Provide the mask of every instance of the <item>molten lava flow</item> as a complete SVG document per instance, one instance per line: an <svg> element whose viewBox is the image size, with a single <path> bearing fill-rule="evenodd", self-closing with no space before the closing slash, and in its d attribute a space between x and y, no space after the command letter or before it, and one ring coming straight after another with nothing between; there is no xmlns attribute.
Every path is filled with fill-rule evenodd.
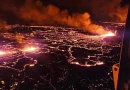
<svg viewBox="0 0 130 90"><path fill-rule="evenodd" d="M104 62L98 61L96 62L94 63L96 64L91 64L85 63L87 64L81 64L78 62L71 62L71 64L75 64L81 66L88 67L99 66L104 65Z"/></svg>
<svg viewBox="0 0 130 90"><path fill-rule="evenodd" d="M0 56L7 55L8 54L12 54L16 52L8 51L0 51Z"/></svg>
<svg viewBox="0 0 130 90"><path fill-rule="evenodd" d="M106 34L101 35L102 37L106 37L115 36L115 33L114 33L110 31Z"/></svg>
<svg viewBox="0 0 130 90"><path fill-rule="evenodd" d="M100 61L95 64L99 65L103 65L104 63L105 62L100 62Z"/></svg>
<svg viewBox="0 0 130 90"><path fill-rule="evenodd" d="M0 56L3 55L5 55L7 53L3 51L0 51Z"/></svg>
<svg viewBox="0 0 130 90"><path fill-rule="evenodd" d="M36 47L30 46L32 47L28 47L23 50L23 52L34 52L38 50L38 48Z"/></svg>
<svg viewBox="0 0 130 90"><path fill-rule="evenodd" d="M31 64L28 66L32 67L36 65L35 64Z"/></svg>

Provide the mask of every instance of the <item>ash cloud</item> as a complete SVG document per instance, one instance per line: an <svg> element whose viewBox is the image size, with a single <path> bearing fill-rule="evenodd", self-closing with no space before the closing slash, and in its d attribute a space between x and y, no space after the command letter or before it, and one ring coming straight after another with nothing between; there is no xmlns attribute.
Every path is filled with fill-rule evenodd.
<svg viewBox="0 0 130 90"><path fill-rule="evenodd" d="M88 7L90 7L92 12L97 18L100 17L108 19L111 21L118 22L125 22L126 20L128 10L128 6L123 7L119 6L122 4L120 4L121 0L91 0L88 5L91 5Z"/></svg>
<svg viewBox="0 0 130 90"><path fill-rule="evenodd" d="M51 2L56 4L56 5L61 7L62 6L63 8L67 8L69 11L78 12L89 12L91 16L92 19L100 20L105 21L120 22L125 22L126 20L127 13L128 9L128 6L122 7L121 6L121 0L61 0L63 1L59 0L51 0ZM42 0L45 1L47 0Z"/></svg>
<svg viewBox="0 0 130 90"><path fill-rule="evenodd" d="M35 24L42 25L64 25L73 27L77 27L82 28L91 32L94 33L100 34L101 33L105 33L105 32L102 26L99 26L91 23L91 21L89 13L86 12L82 14L76 13L75 13L71 15L68 12L68 10L61 10L57 7L51 4L50 4L46 6L45 6L39 1L33 2L29 0L27 0L24 5L25 6L20 7L16 12L16 15L20 18L21 18L27 22L31 23L33 25L37 25Z"/></svg>
<svg viewBox="0 0 130 90"><path fill-rule="evenodd" d="M78 13L73 13L70 15L68 10L67 9L61 10L57 7L56 6L51 4L47 5L45 5L39 0L26 0L22 2L18 2L17 0L8 1L10 0L4 0L0 5L1 9L0 9L3 13L7 14L10 12L11 15L12 13L15 18L23 21L27 23L25 24L36 25L62 25L74 27L82 28L85 30L87 30L93 33L100 34L106 33L106 32L103 27L92 23L90 18L90 14L88 12ZM87 0L83 2L85 2L87 2L86 7L87 5L86 9L89 8L90 8L92 14L94 14L97 18L97 16L104 17L111 19L115 21L119 21L124 22L126 17L127 11L127 7L123 8L122 8L117 4L119 3L118 0L99 0L101 1L95 0ZM79 7L85 6L84 3L83 3L82 4L83 0L80 1L82 2L78 5L80 6L76 5ZM104 3L106 3L105 7L104 4ZM112 3L108 3L108 1L110 2ZM10 14L9 17L10 18L11 18ZM107 6L108 4L108 8ZM14 20L15 22L15 19Z"/></svg>
<svg viewBox="0 0 130 90"><path fill-rule="evenodd" d="M6 27L7 23L4 19L0 19L0 32L2 32L6 30L5 25Z"/></svg>

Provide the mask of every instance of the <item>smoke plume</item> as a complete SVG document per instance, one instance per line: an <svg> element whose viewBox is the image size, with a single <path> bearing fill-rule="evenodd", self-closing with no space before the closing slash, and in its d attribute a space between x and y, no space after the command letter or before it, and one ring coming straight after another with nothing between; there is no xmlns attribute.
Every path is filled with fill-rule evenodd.
<svg viewBox="0 0 130 90"><path fill-rule="evenodd" d="M99 16L103 18L107 18L111 21L118 22L125 22L126 20L128 8L128 6L122 7L120 5L121 0L92 0L88 3L90 3L89 6L90 4L89 8L90 7L93 14L97 17L99 17Z"/></svg>
<svg viewBox="0 0 130 90"><path fill-rule="evenodd" d="M0 32L2 32L6 30L5 25L6 27L7 23L5 20L0 19Z"/></svg>
<svg viewBox="0 0 130 90"><path fill-rule="evenodd" d="M75 13L71 15L68 12L68 10L61 10L57 7L51 4L46 6L43 5L40 1L36 1L35 3L29 0L26 0L25 4L23 5L25 6L23 6L18 9L17 8L15 12L17 16L18 17L26 21L27 22L31 23L33 25L37 25L35 24L42 25L64 25L74 27L84 28L82 29L87 30L93 33L100 34L105 33L105 31L102 26L97 26L99 25L92 24L90 17L90 15L86 12L82 14L76 13Z"/></svg>
<svg viewBox="0 0 130 90"><path fill-rule="evenodd" d="M69 14L69 12L67 9L63 10L61 10L57 7L51 4L47 5L45 5L39 0L25 0L25 2L20 3L19 4L17 0L13 0L12 2L8 0L4 0L3 3L4 4L0 4L1 10L2 11L7 14L7 13L11 12L16 18L25 22L27 23L25 24L36 25L62 25L74 27L83 28L84 30L88 30L90 32L97 34L102 34L106 33L106 32L103 27L92 23L91 19L90 18L90 14L86 12L80 13L75 13ZM93 1L87 0L86 2L90 3L85 5L89 5L85 8L90 8L92 15L93 13L96 17L98 16L105 17L111 19L111 18L115 21L120 21L124 22L126 18L127 13L127 8L122 8L118 5L119 3L119 1L117 0L100 0L101 4L100 4L98 0L91 0ZM81 0L81 2L79 5L79 8L82 4L84 7L84 3L81 3L85 0ZM105 4L107 6L104 6L104 2ZM110 3L106 2L109 1ZM96 8L99 7L101 8ZM15 5L16 3L16 7Z"/></svg>
<svg viewBox="0 0 130 90"><path fill-rule="evenodd" d="M126 20L127 13L128 9L128 6L122 7L121 6L121 0L61 0L63 1L59 0L51 0L52 3L54 3L58 6L63 6L61 7L66 8L70 11L84 13L82 12L86 12L90 13L92 19L97 20L105 21L120 22L125 22ZM44 1L46 0L42 0Z"/></svg>

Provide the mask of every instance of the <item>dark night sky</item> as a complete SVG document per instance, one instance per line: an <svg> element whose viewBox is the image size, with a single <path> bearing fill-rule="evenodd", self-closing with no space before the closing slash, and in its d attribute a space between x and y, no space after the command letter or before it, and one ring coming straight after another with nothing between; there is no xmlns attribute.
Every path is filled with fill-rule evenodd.
<svg viewBox="0 0 130 90"><path fill-rule="evenodd" d="M46 1L48 0L41 0L46 4L50 4L50 3L55 5L62 9L67 9L71 12L81 12L90 11L88 7L87 9L88 4L85 2L89 2L91 0L61 0L63 1L59 0L54 0L48 1L50 0Z"/></svg>

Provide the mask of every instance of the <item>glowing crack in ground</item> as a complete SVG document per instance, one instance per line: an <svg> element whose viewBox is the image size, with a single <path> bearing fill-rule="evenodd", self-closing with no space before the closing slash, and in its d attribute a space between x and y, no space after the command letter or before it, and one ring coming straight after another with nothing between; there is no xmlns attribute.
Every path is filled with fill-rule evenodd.
<svg viewBox="0 0 130 90"><path fill-rule="evenodd" d="M120 52L120 48L122 41L121 42L122 33L117 34L110 32L104 35L99 35L87 34L79 29L48 26L25 26L15 25L13 26L8 26L13 30L9 33L1 33L0 36L1 37L0 44L0 73L4 73L6 75L10 75L12 83L8 84L10 89L14 89L18 90L22 89L22 85L26 86L30 83L32 83L32 89L41 90L45 89L50 90L55 88L59 88L62 90L66 87L66 90L70 90L73 88L80 90L85 87L88 90L94 90L98 89L109 90L110 87L113 87L113 83L111 77L111 66L116 63L118 63ZM5 84L9 81L5 78L10 76L0 76L1 83L0 88L5 89ZM117 24L112 27L117 26L112 30L116 30L118 25L118 29L123 27ZM80 75L82 70L86 71L82 74L84 75ZM100 71L101 75L94 75L94 73L98 74ZM93 72L92 74L88 75L92 70ZM95 76L92 79L90 76Z"/></svg>

